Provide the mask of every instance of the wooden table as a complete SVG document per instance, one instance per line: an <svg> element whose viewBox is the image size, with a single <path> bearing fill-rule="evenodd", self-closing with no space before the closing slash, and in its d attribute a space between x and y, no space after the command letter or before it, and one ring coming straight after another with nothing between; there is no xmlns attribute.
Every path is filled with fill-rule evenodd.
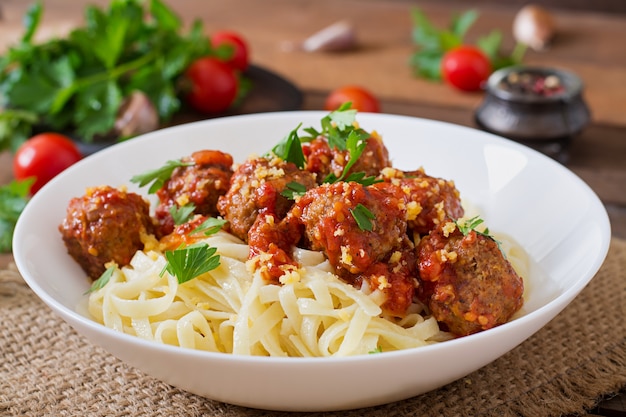
<svg viewBox="0 0 626 417"><path fill-rule="evenodd" d="M235 29L249 40L253 63L284 76L298 86L304 93L303 109L321 109L325 97L331 89L348 84L358 84L366 87L381 99L383 112L429 118L475 127L474 112L482 98L482 94L461 93L441 84L415 78L407 62L415 48L412 44L410 10L416 3L402 0L389 1L379 0L268 0L261 2L250 0L178 0L169 2L187 23L197 18L204 20L207 31L226 28ZM559 32L552 47L545 52L528 51L523 62L528 64L566 68L580 75L585 86L584 95L592 112L592 122L572 144L565 165L590 185L604 202L611 219L614 236L626 238L626 51L623 44L626 39L626 14L588 13L553 9ZM342 53L310 53L284 50L287 43L300 40L320 29L339 20L348 20L354 24L359 46L356 50ZM40 37L66 33L70 28L81 23L84 5L88 3L107 4L106 0L43 0L46 10ZM510 29L518 6L480 4L480 17L468 35L469 42L497 28L504 34L504 48L511 49L514 44ZM15 41L21 34L21 18L29 3L22 0L0 0L2 15L0 22L0 50ZM462 3L423 1L418 4L438 26L447 25L452 13L465 10L468 6ZM0 184L10 181L10 154L0 154ZM1 255L0 268L11 260L10 255Z"/></svg>

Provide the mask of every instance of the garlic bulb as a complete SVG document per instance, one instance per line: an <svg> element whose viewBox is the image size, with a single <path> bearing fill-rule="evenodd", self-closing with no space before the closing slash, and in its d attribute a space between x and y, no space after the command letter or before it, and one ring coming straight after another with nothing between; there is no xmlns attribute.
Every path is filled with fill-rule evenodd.
<svg viewBox="0 0 626 417"><path fill-rule="evenodd" d="M547 10L537 5L530 4L520 9L515 18L513 24L513 35L518 42L524 44L533 49L538 51L546 49L556 32L556 27L554 18Z"/></svg>
<svg viewBox="0 0 626 417"><path fill-rule="evenodd" d="M314 33L303 41L298 43L290 42L285 42L282 46L284 51L290 51L301 50L306 52L331 51L335 52L353 49L357 46L356 34L353 26L350 22L344 21L339 21Z"/></svg>

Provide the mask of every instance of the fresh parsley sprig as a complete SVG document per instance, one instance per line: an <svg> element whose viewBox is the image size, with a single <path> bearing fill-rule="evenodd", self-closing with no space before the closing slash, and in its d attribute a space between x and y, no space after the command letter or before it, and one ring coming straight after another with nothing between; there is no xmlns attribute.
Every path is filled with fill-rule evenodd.
<svg viewBox="0 0 626 417"><path fill-rule="evenodd" d="M281 193L282 196L290 200L294 200L298 197L302 196L306 193L307 189L303 184L296 182L291 181L287 184L285 189Z"/></svg>
<svg viewBox="0 0 626 417"><path fill-rule="evenodd" d="M216 253L217 249L214 247L210 247L207 243L202 242L192 245L165 252L165 257L167 262L160 274L162 276L166 271L177 278L178 283L182 284L216 268L220 265L220 255Z"/></svg>
<svg viewBox="0 0 626 417"><path fill-rule="evenodd" d="M383 182L383 180L379 178L372 176L366 176L365 172L359 171L361 172L351 173L346 176L344 181L349 182L355 182L367 186L378 183Z"/></svg>
<svg viewBox="0 0 626 417"><path fill-rule="evenodd" d="M380 181L373 177L366 177L364 173L348 173L361 156L371 135L357 125L356 120L357 111L351 108L351 102L346 102L336 110L331 112L321 119L321 131L313 127L302 128L309 136L299 136L298 132L303 124L301 123L273 148L271 152L285 161L294 163L301 169L305 167L306 161L302 147L302 143L309 142L319 137L327 138L329 147L348 152L348 160L340 176L331 173L322 182L327 183L332 183L340 181L349 181L358 182L364 185L369 185ZM281 194L286 197L292 199L306 191L299 185L292 184L292 188L288 186Z"/></svg>
<svg viewBox="0 0 626 417"><path fill-rule="evenodd" d="M472 231L474 231L478 234L485 236L489 236L488 228L481 231L477 230L477 227L484 223L484 220L477 216L473 217L462 221L456 220L454 222L456 226L463 235L466 236Z"/></svg>
<svg viewBox="0 0 626 417"><path fill-rule="evenodd" d="M18 149L20 145L32 135L33 125L39 120L37 114L31 111L18 110L14 109L2 109L0 112L0 150L4 149L8 149L14 152Z"/></svg>
<svg viewBox="0 0 626 417"><path fill-rule="evenodd" d="M484 228L483 230L478 230L479 226L485 222L479 216L475 216L461 222L456 219L454 222L456 226L463 235L466 236L473 231L477 234L488 238L494 241L497 245L501 252L506 256L503 251L501 246L501 242L493 237L490 233L488 228Z"/></svg>
<svg viewBox="0 0 626 417"><path fill-rule="evenodd" d="M331 148L336 148L342 151L347 150L347 141L352 132L356 132L365 140L371 135L357 126L356 121L357 110L351 108L352 102L346 102L340 106L337 110L331 112L321 119L321 130L319 131L311 126L303 130L308 133L310 137L305 137L306 140L311 140L321 136L326 137Z"/></svg>
<svg viewBox="0 0 626 417"><path fill-rule="evenodd" d="M191 62L203 56L219 55L220 51L213 49L199 18L186 31L179 16L161 0L125 0L111 2L107 7L87 6L84 12L84 25L76 28L63 38L54 38L39 43L35 42L35 36L43 19L44 1L35 2L24 15L24 32L20 40L0 56L0 89L3 101L0 106L13 111L4 116L4 126L0 126L0 149L14 148L30 135L33 127L41 125L56 131L71 131L85 142L90 142L95 138L111 134L121 103L133 90L143 91L154 104L161 121L166 121L182 108L180 81L182 75ZM16 111L29 113L26 119Z"/></svg>
<svg viewBox="0 0 626 417"><path fill-rule="evenodd" d="M420 8L412 7L411 14L413 25L412 36L413 42L418 48L412 55L409 62L416 75L431 80L438 80L442 78L441 63L445 53L465 43L465 35L479 17L478 12L474 10L469 10L453 16L447 28L437 28ZM490 60L493 70L520 63L526 50L523 44L517 44L511 55L506 55L501 52L502 34L499 30L492 30L489 34L479 37L475 45L482 50Z"/></svg>
<svg viewBox="0 0 626 417"><path fill-rule="evenodd" d="M351 130L346 138L344 146L348 153L348 160L340 176L338 177L332 172L322 181L325 183L332 183L345 180L348 181L361 182L362 181L371 183L376 182L376 179L372 177L365 177L365 173L355 173L349 177L348 174L350 170L361 156L367 145L367 139L369 138L369 134L364 134L355 130Z"/></svg>
<svg viewBox="0 0 626 417"><path fill-rule="evenodd" d="M216 233L221 230L223 226L227 223L227 220L218 218L211 217L208 218L202 223L193 230L192 230L191 234L198 234L202 233L206 236L210 236Z"/></svg>
<svg viewBox="0 0 626 417"><path fill-rule="evenodd" d="M172 217L175 225L180 225L186 223L191 217L194 213L196 207L192 202L183 206L179 206L175 204L170 207L169 212Z"/></svg>
<svg viewBox="0 0 626 417"><path fill-rule="evenodd" d="M300 123L296 128L289 132L289 134L272 149L272 153L287 162L293 163L300 169L304 168L306 162L302 148L302 142L298 134L298 131L303 123Z"/></svg>
<svg viewBox="0 0 626 417"><path fill-rule="evenodd" d="M115 266L111 266L107 268L97 280L93 282L92 286L87 290L85 294L88 294L95 291L102 289L110 280L114 272L117 267Z"/></svg>
<svg viewBox="0 0 626 417"><path fill-rule="evenodd" d="M148 193L152 194L159 190L170 177L175 169L179 167L191 166L195 164L193 161L185 162L181 160L168 160L163 166L153 170L148 171L144 173L133 176L130 181L139 185L139 187L143 187L151 183Z"/></svg>
<svg viewBox="0 0 626 417"><path fill-rule="evenodd" d="M367 207L360 203L359 203L353 208L349 209L359 228L363 231L371 231L373 227L372 219L373 221L375 218L375 216Z"/></svg>
<svg viewBox="0 0 626 417"><path fill-rule="evenodd" d="M23 210L26 206L29 200L29 190L35 179L34 177L19 181L15 180L6 185L0 186L0 252L10 252L12 249L12 240L15 227L18 219Z"/></svg>

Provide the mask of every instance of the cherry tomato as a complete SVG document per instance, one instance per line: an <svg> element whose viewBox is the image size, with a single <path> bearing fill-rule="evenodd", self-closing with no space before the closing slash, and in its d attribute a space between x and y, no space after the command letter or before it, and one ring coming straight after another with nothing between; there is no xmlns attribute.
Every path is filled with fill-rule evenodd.
<svg viewBox="0 0 626 417"><path fill-rule="evenodd" d="M238 92L238 81L233 69L223 62L213 57L203 57L193 62L186 71L186 76L190 83L190 89L187 94L187 102L195 109L204 113L218 113L227 110L232 104Z"/></svg>
<svg viewBox="0 0 626 417"><path fill-rule="evenodd" d="M37 178L31 187L30 193L34 194L44 185L54 177L67 168L81 159L82 155L74 142L66 136L56 133L42 133L32 137L26 141L19 147L14 156L13 163L13 174L16 179L21 180L31 177Z"/></svg>
<svg viewBox="0 0 626 417"><path fill-rule="evenodd" d="M325 103L325 109L329 111L334 111L344 103L347 102L352 102L352 108L357 110L360 112L380 112L380 104L378 99L368 90L359 86L353 85L347 85L333 90L327 97Z"/></svg>
<svg viewBox="0 0 626 417"><path fill-rule="evenodd" d="M488 58L479 48L469 45L465 45L449 50L444 56L442 60L442 75L445 81L451 85L463 91L474 91L479 90L492 72L492 67Z"/></svg>
<svg viewBox="0 0 626 417"><path fill-rule="evenodd" d="M241 71L245 71L249 65L249 52L247 43L242 36L234 32L225 30L223 31L218 31L212 34L211 39L212 46L216 48L224 44L232 46L233 50L233 54L229 59L224 61L232 68Z"/></svg>

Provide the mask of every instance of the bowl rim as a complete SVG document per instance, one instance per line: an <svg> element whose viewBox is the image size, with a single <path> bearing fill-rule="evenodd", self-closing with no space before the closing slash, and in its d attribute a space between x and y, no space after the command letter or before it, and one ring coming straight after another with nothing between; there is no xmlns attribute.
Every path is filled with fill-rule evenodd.
<svg viewBox="0 0 626 417"><path fill-rule="evenodd" d="M375 126L379 119L391 119L385 123L402 120L417 121L435 129L444 129L453 133L469 131L480 139L482 145L501 145L547 164L573 181L576 188L581 187L585 196L591 195L592 209L602 210L601 218L597 222L602 240L594 253L593 262L586 263L583 271L554 297L511 321L487 331L433 345L388 352L380 355L362 355L342 357L313 357L309 358L249 356L204 351L167 345L145 340L135 336L118 332L94 321L63 300L56 298L42 287L42 278L31 277L28 261L25 257L29 250L20 239L25 237L17 233L14 239L16 263L26 282L37 296L81 335L114 356L156 378L193 393L229 403L271 410L300 411L324 411L357 408L336 398L328 402L313 402L314 400L295 399L282 403L270 396L262 399L256 398L250 403L231 393L214 396L195 391L214 388L184 386L148 371L144 367L143 358L126 358L127 352L119 352L120 347L133 347L139 356L169 358L176 363L192 363L199 366L235 367L240 373L242 368L281 373L283 377L288 375L297 378L304 371L314 374L339 370L356 370L356 364L367 365L363 373L373 369L380 371L410 360L423 363L469 348L474 348L471 363L463 366L476 366L464 375L493 361L519 344L538 331L564 309L593 278L605 259L610 244L610 224L606 210L593 190L573 172L552 159L528 147L508 139L473 128L440 121L401 115L367 113L367 123ZM261 118L271 121L288 117L294 120L304 117L319 119L329 113L322 111L289 111L235 116L192 123L163 129L133 140L138 147L157 135L168 136L174 128L182 138L187 129L203 129L198 124L226 124ZM35 214L35 207L26 205L24 220L18 220L16 231L26 228L26 220ZM126 142L98 152L89 158L110 158L106 156L130 142ZM74 171L70 168L42 188L44 192L49 187L54 190L54 185ZM320 390L332 396L325 386L316 390L312 398L321 395ZM376 405L388 402L378 398L364 406ZM458 370L454 368L455 377L446 383L459 379ZM445 384L406 396L415 396ZM489 346L488 353L480 352L485 346ZM88 158L75 165L87 164ZM380 132L385 138L385 131L381 128Z"/></svg>
<svg viewBox="0 0 626 417"><path fill-rule="evenodd" d="M152 342L143 340L134 336L117 332L88 318L58 301L51 296L28 274L28 268L21 253L21 235L17 232L14 237L15 259L18 270L27 272L24 276L26 282L40 298L57 311L76 318L83 324L95 330L107 332L110 336L120 336L152 346L179 351L181 347L162 345ZM488 132L481 131L473 128L446 122L409 116L389 114L361 113L373 117L413 119L423 123L456 128L462 130L476 131L492 140L531 154L567 174L589 193L595 196L597 205L599 199L596 193L578 175L547 156L531 148L519 143ZM329 112L310 110L302 111L287 111L231 116L215 119L194 122L183 125L169 127L144 135L132 140L147 141L155 134L164 135L172 131L176 132L183 129L197 129L206 124L227 123L231 120L239 119L270 118L299 115L325 115ZM560 294L557 298L533 311L515 319L523 321L531 320L536 316L540 315L555 302L563 298L573 298L593 277L588 280L580 279L576 280L575 284ZM498 332L506 328L510 322L495 328L464 337L433 345L390 352L385 352L385 355L401 355L411 351L420 350L426 351L445 345L458 343L467 338L481 338L488 334ZM610 240L610 223L605 209L602 204L602 209L606 217L605 232L609 238L604 240L604 244L599 250L596 262L589 268L598 270L608 251ZM315 361L342 360L349 358L358 358L364 355L349 357L294 358L264 357L254 357L258 359L276 361L311 360ZM181 348L186 351L195 352L201 355L216 355L221 358L225 356L244 359L236 355ZM113 152L125 143L120 143L97 153L99 154ZM24 221L17 220L16 231L21 231ZM24 212L28 214L22 218L27 218L33 206L27 205ZM88 163L95 155L78 162L78 164ZM72 168L60 175L71 175Z"/></svg>

